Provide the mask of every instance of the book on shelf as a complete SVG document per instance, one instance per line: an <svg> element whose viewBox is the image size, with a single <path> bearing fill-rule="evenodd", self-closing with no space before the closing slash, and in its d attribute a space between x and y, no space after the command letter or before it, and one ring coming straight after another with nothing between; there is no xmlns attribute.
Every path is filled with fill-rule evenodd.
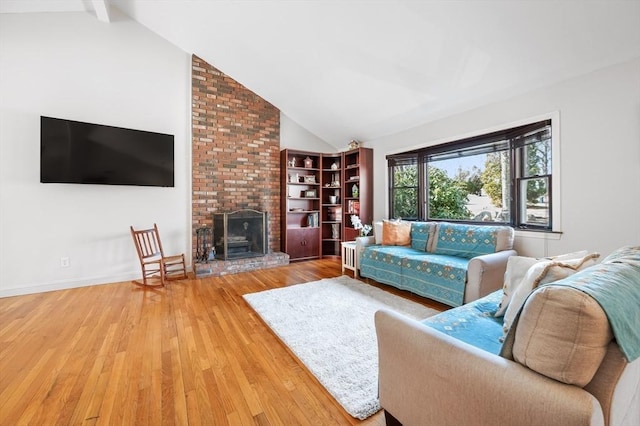
<svg viewBox="0 0 640 426"><path fill-rule="evenodd" d="M356 215L360 213L360 202L357 200L349 200L348 203L347 208L347 212L352 214L356 214Z"/></svg>
<svg viewBox="0 0 640 426"><path fill-rule="evenodd" d="M319 225L319 216L317 212L312 212L314 213L309 213L307 217L308 223L308 227L318 227Z"/></svg>
<svg viewBox="0 0 640 426"><path fill-rule="evenodd" d="M327 215L327 219L330 221L334 221L341 220L342 214L342 208L338 206L334 207L329 207L328 210Z"/></svg>

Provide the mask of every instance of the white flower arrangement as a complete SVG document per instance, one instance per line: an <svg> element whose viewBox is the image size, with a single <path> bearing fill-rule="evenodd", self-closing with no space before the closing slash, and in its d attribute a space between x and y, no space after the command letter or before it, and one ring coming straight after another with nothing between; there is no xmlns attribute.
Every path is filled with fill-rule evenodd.
<svg viewBox="0 0 640 426"><path fill-rule="evenodd" d="M352 215L350 219L354 229L358 230L360 234L360 236L366 236L371 232L372 228L372 226L368 224L363 224L361 220L358 215Z"/></svg>

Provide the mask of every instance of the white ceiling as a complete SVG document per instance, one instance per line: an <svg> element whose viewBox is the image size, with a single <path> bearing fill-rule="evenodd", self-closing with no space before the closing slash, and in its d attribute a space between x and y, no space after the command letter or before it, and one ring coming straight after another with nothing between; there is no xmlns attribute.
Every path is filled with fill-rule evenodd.
<svg viewBox="0 0 640 426"><path fill-rule="evenodd" d="M423 123L640 56L640 0L546 0L459 1L377 0L158 0L0 0L0 12L85 10L104 21L113 20L113 6L186 51L197 55L272 103L293 120L329 143L341 148L351 139L366 141L397 132Z"/></svg>

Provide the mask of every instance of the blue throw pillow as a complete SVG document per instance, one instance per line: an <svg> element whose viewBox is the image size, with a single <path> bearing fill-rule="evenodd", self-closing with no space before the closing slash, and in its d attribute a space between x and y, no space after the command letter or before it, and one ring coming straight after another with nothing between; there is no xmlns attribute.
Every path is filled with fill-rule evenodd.
<svg viewBox="0 0 640 426"><path fill-rule="evenodd" d="M495 252L497 241L497 236L501 227L473 225L468 225L445 223L444 222L439 224L436 236L434 254L441 254L462 257L470 259L476 256L493 253Z"/></svg>
<svg viewBox="0 0 640 426"><path fill-rule="evenodd" d="M427 246L429 238L434 224L426 222L412 222L411 227L411 248L427 252Z"/></svg>

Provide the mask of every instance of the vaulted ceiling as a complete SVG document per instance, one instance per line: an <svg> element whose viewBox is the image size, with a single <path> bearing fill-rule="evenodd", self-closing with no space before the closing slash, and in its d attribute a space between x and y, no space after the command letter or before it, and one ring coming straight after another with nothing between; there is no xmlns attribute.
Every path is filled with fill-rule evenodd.
<svg viewBox="0 0 640 426"><path fill-rule="evenodd" d="M359 0L190 0L59 0L3 1L0 12L18 12L83 10L96 15L102 22L126 19L118 10L186 51L197 55L272 103L290 118L329 143L341 148L352 138L365 141L397 132L439 118L473 108L640 56L640 0L477 1Z"/></svg>

